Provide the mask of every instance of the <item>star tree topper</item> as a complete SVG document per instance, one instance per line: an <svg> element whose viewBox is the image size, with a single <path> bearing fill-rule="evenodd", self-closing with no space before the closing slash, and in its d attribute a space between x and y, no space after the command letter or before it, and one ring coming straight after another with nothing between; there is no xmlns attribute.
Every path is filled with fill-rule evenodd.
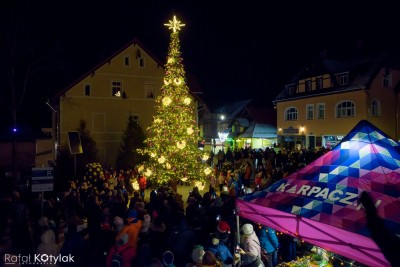
<svg viewBox="0 0 400 267"><path fill-rule="evenodd" d="M178 19L177 21L175 14L173 17L173 20L169 20L169 24L165 24L163 25L168 26L168 28L173 30L174 34L177 30L178 32L181 28L181 27L185 26L185 24L181 24L181 23Z"/></svg>

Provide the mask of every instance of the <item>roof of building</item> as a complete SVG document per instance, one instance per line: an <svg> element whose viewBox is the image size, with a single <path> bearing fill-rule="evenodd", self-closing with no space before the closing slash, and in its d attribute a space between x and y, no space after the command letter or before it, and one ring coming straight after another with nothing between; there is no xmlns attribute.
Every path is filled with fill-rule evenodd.
<svg viewBox="0 0 400 267"><path fill-rule="evenodd" d="M277 136L277 130L276 126L275 126L268 124L252 122L248 128L243 133L238 136L238 138L276 138Z"/></svg>
<svg viewBox="0 0 400 267"><path fill-rule="evenodd" d="M219 107L212 112L215 114L224 114L226 119L231 120L233 119L242 111L249 105L252 100L253 99L246 99L248 100L237 101L226 104L220 107Z"/></svg>
<svg viewBox="0 0 400 267"><path fill-rule="evenodd" d="M331 74L332 87L319 90L313 90L306 92L301 92L293 94L290 94L287 86L282 90L274 100L274 103L282 101L313 96L316 95L338 93L336 92L368 89L381 68L388 67L398 69L400 61L393 60L393 55L385 52L377 54L356 54L345 58L341 57L320 57L313 60L302 69L292 80L289 84L297 85L300 80L309 78L325 74ZM347 85L342 86L336 83L333 76L342 73L348 73L349 81Z"/></svg>

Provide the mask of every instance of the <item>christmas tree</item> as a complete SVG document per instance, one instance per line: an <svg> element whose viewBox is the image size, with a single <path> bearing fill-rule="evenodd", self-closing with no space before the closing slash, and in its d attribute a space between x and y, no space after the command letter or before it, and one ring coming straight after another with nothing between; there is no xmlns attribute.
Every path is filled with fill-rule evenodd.
<svg viewBox="0 0 400 267"><path fill-rule="evenodd" d="M198 142L199 138L196 119L195 106L186 84L185 72L183 67L180 49L179 32L185 24L181 24L175 17L166 24L172 31L165 70L164 84L161 89L162 93L156 100L156 110L157 112L151 125L148 129L148 137L145 141L147 147L143 152L149 155L149 161L145 164L146 176L154 183L158 184L175 183L180 180L190 182L190 184L197 186L201 189L204 187L205 178L211 173L211 169L205 163L209 155L201 151L198 147Z"/></svg>

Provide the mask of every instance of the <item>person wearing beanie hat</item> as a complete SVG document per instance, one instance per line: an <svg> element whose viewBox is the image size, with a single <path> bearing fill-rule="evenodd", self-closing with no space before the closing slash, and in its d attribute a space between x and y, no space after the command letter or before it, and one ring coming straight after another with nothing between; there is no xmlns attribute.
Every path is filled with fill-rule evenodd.
<svg viewBox="0 0 400 267"><path fill-rule="evenodd" d="M232 266L233 262L233 257L228 247L216 237L213 237L211 241L211 245L205 249L208 251L210 251L222 262L222 266Z"/></svg>
<svg viewBox="0 0 400 267"><path fill-rule="evenodd" d="M199 245L196 245L192 251L191 257L194 266L201 266L202 259L205 253L203 246Z"/></svg>
<svg viewBox="0 0 400 267"><path fill-rule="evenodd" d="M231 237L230 226L226 221L222 220L220 220L216 228L215 234L217 238L227 246L230 247Z"/></svg>
<svg viewBox="0 0 400 267"><path fill-rule="evenodd" d="M173 264L174 260L174 254L170 251L166 251L163 253L162 260L163 266L168 267L175 267L174 262Z"/></svg>
<svg viewBox="0 0 400 267"><path fill-rule="evenodd" d="M137 219L137 212L133 209L128 211L127 219L128 223L128 224L124 226L117 236L117 241L124 233L128 234L129 238L128 243L132 248L134 257L135 257L137 253L138 239L139 234L142 227L142 221Z"/></svg>
<svg viewBox="0 0 400 267"><path fill-rule="evenodd" d="M259 239L255 232L252 224L248 223L246 223L241 227L243 234L240 240L241 246L245 252L248 252L252 254L257 257L261 258L261 248Z"/></svg>

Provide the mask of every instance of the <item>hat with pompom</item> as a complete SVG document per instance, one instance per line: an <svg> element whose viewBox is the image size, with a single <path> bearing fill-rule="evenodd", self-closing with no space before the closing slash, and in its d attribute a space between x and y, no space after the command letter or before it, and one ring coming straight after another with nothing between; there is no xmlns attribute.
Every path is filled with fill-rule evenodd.
<svg viewBox="0 0 400 267"><path fill-rule="evenodd" d="M212 244L216 246L217 245L219 244L219 239L214 237L213 239L212 237Z"/></svg>
<svg viewBox="0 0 400 267"><path fill-rule="evenodd" d="M230 233L230 228L229 224L225 221L221 220L218 224L217 226L217 230L222 233Z"/></svg>
<svg viewBox="0 0 400 267"><path fill-rule="evenodd" d="M253 233L254 232L253 225L248 223L246 225L245 223L242 227L242 230L244 234L249 235Z"/></svg>

